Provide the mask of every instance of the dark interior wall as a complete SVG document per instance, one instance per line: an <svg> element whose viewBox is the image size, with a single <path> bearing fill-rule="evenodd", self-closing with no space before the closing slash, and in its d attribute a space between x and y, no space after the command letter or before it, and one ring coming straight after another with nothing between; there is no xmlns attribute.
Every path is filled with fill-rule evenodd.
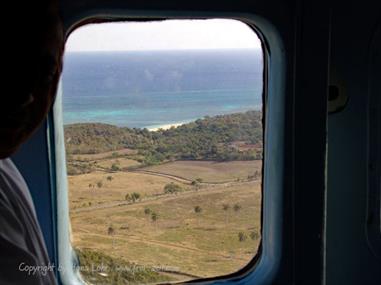
<svg viewBox="0 0 381 285"><path fill-rule="evenodd" d="M347 107L341 112L329 115L328 120L328 172L326 234L327 241L326 248L326 284L381 284L381 262L371 251L366 236L367 207L368 191L367 187L368 171L368 153L369 85L369 54L372 39L377 25L381 22L380 13L380 8L377 1L363 1L362 3L337 5L333 6L332 21L331 46L331 76L335 77L333 80L342 84L349 98Z"/></svg>

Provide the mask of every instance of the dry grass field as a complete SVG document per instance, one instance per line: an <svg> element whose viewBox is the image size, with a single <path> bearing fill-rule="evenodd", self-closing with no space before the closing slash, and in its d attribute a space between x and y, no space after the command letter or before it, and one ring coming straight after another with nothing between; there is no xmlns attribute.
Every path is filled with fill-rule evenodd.
<svg viewBox="0 0 381 285"><path fill-rule="evenodd" d="M100 167L109 169L114 165L122 169L127 168L133 166L133 167L141 165L142 164L134 160L126 158L112 158L110 159L106 159L99 161L97 161L97 166Z"/></svg>
<svg viewBox="0 0 381 285"><path fill-rule="evenodd" d="M134 192L138 192L141 196L142 199L152 196L155 196L163 193L164 186L172 180L166 178L143 174L137 173L119 171L115 173L109 173L100 171L96 171L91 173L73 176L69 176L69 193L71 209L94 206L111 202L125 202L125 196ZM107 177L112 177L111 182ZM97 185L100 181L101 185Z"/></svg>
<svg viewBox="0 0 381 285"><path fill-rule="evenodd" d="M186 179L193 180L200 178L205 182L226 182L235 181L238 179L243 180L247 180L249 175L254 175L255 171L261 172L262 162L259 160L252 161L234 161L226 162L204 161L177 161L144 168L150 171L168 174L186 178Z"/></svg>
<svg viewBox="0 0 381 285"><path fill-rule="evenodd" d="M256 253L260 239L260 210L261 198L260 181L247 181L248 176L261 169L260 161L207 162L203 161L178 161L142 169L153 172L139 172L121 171L110 173L98 171L69 177L69 195L71 212L72 240L74 247L81 249L89 249L107 253L110 257L119 258L143 266L167 268L172 278L179 280L193 279L191 276L210 277L232 273L240 269L248 263ZM181 187L182 191L174 194L164 194L163 187L172 181ZM140 193L140 198L134 202L126 201L125 196L134 192ZM193 180L198 178L210 183L197 187L190 184L188 180ZM171 175L183 177L187 180L177 180ZM166 174L167 176L156 175L156 172Z"/></svg>

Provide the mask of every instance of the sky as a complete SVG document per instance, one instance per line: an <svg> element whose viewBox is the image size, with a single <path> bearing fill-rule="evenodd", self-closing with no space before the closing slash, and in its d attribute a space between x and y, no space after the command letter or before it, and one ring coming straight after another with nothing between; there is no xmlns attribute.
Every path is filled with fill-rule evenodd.
<svg viewBox="0 0 381 285"><path fill-rule="evenodd" d="M112 23L92 24L80 27L71 34L67 41L66 47L66 51L70 52L83 51L120 51L143 50L169 50L192 49L231 49L248 48L261 49L260 41L254 31L250 29L247 25L235 20L215 19L209 20L171 20L152 22L132 22Z"/></svg>

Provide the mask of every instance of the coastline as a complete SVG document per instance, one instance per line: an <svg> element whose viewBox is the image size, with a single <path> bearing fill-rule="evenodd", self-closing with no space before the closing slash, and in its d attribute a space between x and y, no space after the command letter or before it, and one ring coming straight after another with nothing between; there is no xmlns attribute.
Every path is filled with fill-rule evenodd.
<svg viewBox="0 0 381 285"><path fill-rule="evenodd" d="M166 130L167 130L173 127L176 128L184 124L188 123L188 121L184 121L184 122L173 123L169 124L155 125L153 125L145 127L147 129L152 132L158 131L159 129Z"/></svg>

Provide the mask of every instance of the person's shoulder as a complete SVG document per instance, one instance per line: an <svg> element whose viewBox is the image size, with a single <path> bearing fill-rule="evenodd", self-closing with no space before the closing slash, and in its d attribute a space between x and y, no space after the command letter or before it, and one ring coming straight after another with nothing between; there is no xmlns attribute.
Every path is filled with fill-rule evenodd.
<svg viewBox="0 0 381 285"><path fill-rule="evenodd" d="M29 190L22 176L13 162L9 159L2 159L0 162L0 251L2 254L0 257L0 284L55 284L54 276L54 272L48 272L46 276L38 275L30 276L24 270L26 265L32 268L38 268L49 264L49 260L41 231L39 227L32 200Z"/></svg>
<svg viewBox="0 0 381 285"><path fill-rule="evenodd" d="M12 243L13 242L20 244L22 246L26 246L24 243L25 227L21 220L22 216L30 215L29 206L28 189L21 175L13 163L10 159L2 159L0 162L0 223L1 227L0 236L0 240L5 239ZM27 193L25 196L23 192ZM22 204L26 203L26 205Z"/></svg>
<svg viewBox="0 0 381 285"><path fill-rule="evenodd" d="M15 165L10 158L5 158L7 159L0 159L0 176L2 176L6 175L7 177L11 177L15 178L22 177L20 173Z"/></svg>
<svg viewBox="0 0 381 285"><path fill-rule="evenodd" d="M11 159L10 158L6 158L4 159L0 159L0 169L16 168L15 167L15 166Z"/></svg>
<svg viewBox="0 0 381 285"><path fill-rule="evenodd" d="M8 159L0 159L0 195L5 196L9 199L18 200L22 199L24 203L26 203L35 216L35 211L32 198L30 194L29 189L22 175L14 164L11 159L7 158Z"/></svg>

